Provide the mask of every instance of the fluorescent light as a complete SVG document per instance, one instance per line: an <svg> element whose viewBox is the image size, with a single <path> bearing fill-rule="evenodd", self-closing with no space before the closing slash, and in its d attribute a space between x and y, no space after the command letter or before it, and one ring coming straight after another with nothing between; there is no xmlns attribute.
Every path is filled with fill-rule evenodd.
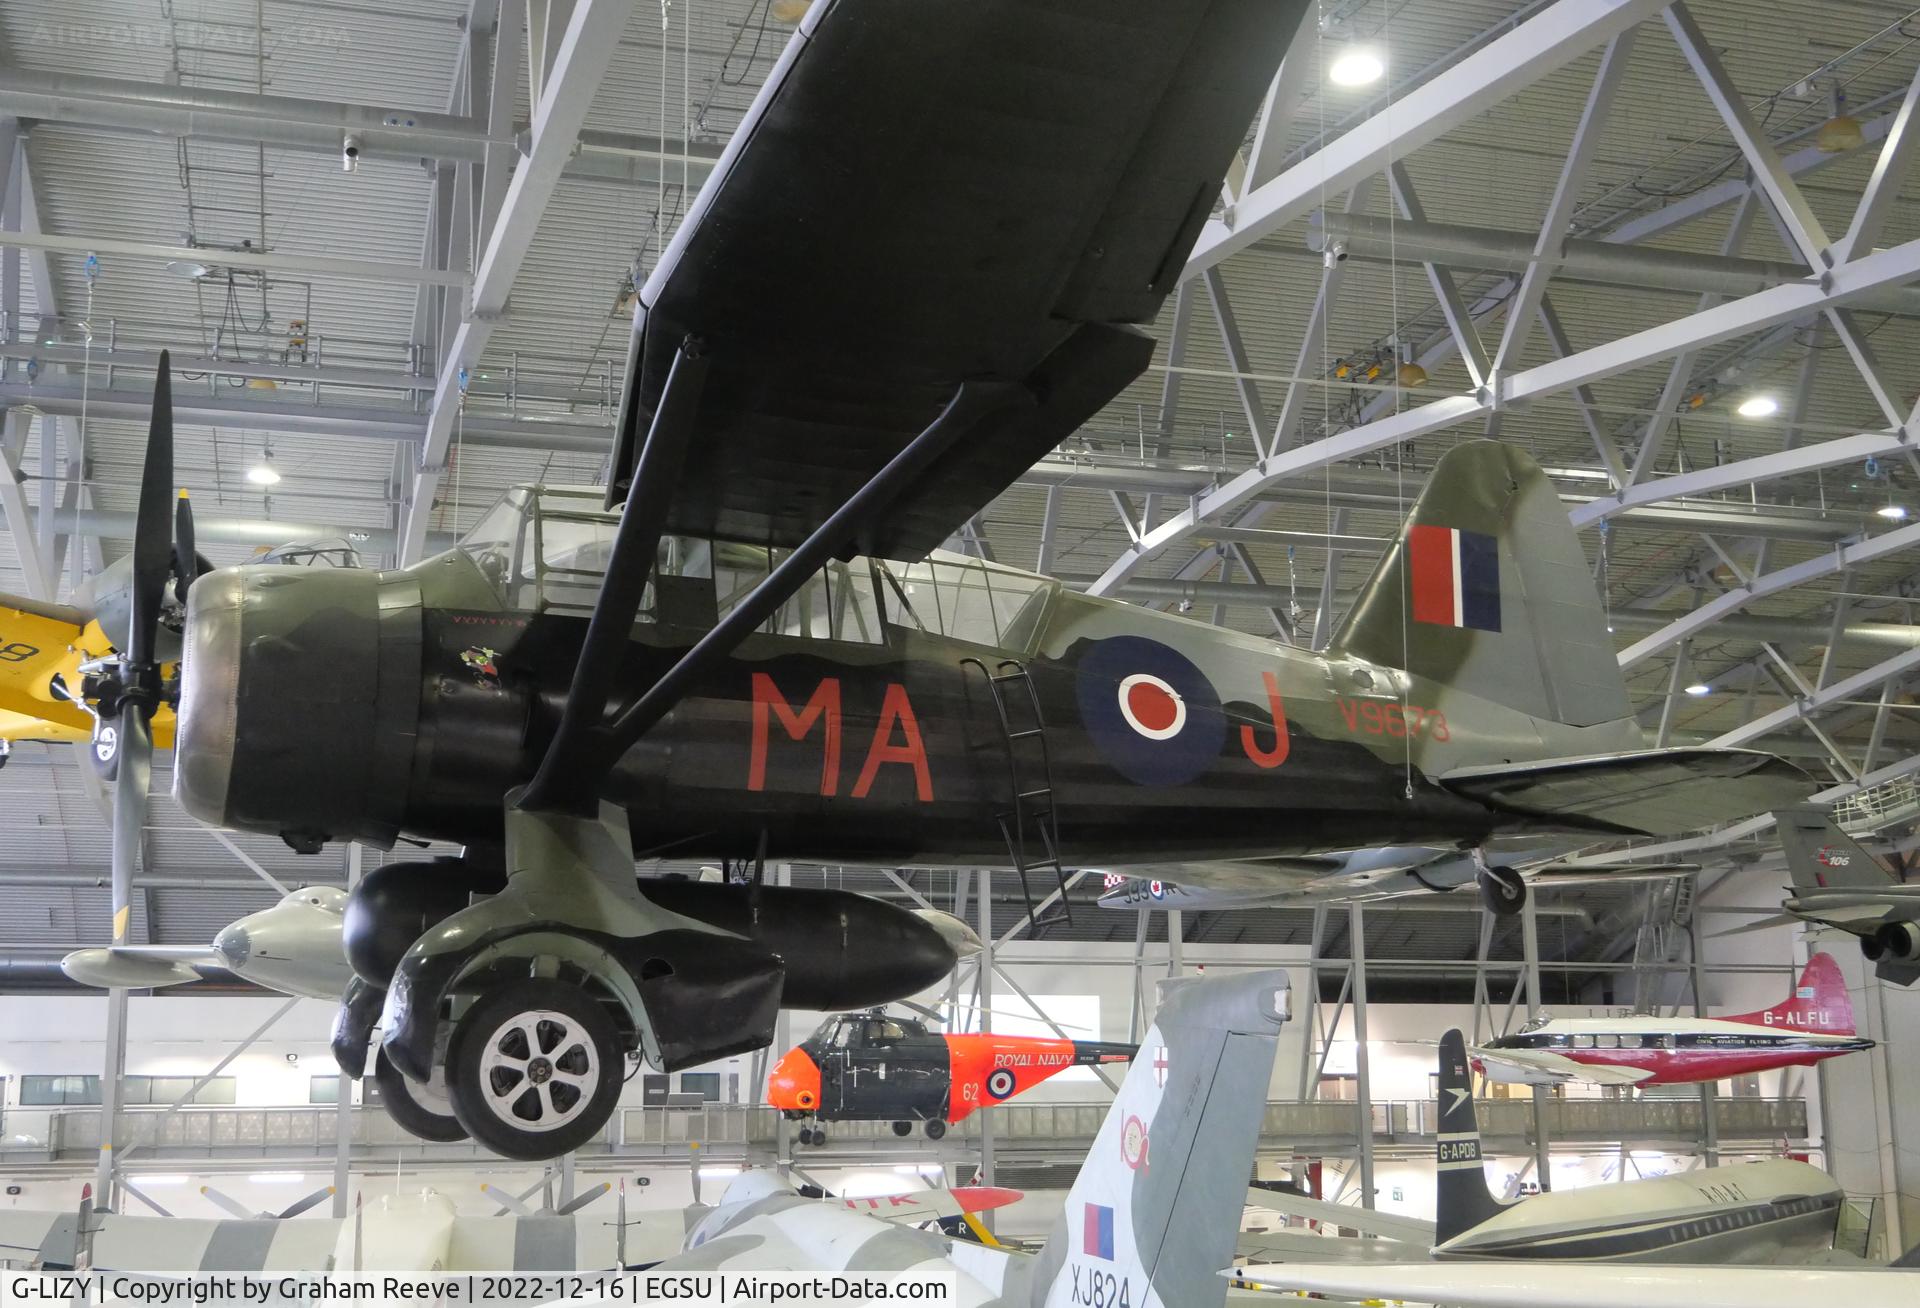
<svg viewBox="0 0 1920 1308"><path fill-rule="evenodd" d="M1712 687L1704 683L1693 683L1684 688L1684 694L1695 697L1702 697L1712 693Z"/></svg>
<svg viewBox="0 0 1920 1308"><path fill-rule="evenodd" d="M715 1165L699 1167L699 1175L704 1178L713 1178L737 1176L743 1169L738 1165Z"/></svg>
<svg viewBox="0 0 1920 1308"><path fill-rule="evenodd" d="M294 1172L270 1172L264 1173L249 1174L247 1179L250 1183L263 1184L273 1184L296 1183L303 1181L306 1177L306 1173Z"/></svg>
<svg viewBox="0 0 1920 1308"><path fill-rule="evenodd" d="M154 1174L146 1175L136 1174L130 1178L131 1182L137 1186L169 1186L186 1184L189 1180L188 1176L181 1174Z"/></svg>
<svg viewBox="0 0 1920 1308"><path fill-rule="evenodd" d="M1897 504L1889 504L1877 511L1877 515L1887 519L1897 521L1904 520L1909 516L1909 512L1905 506Z"/></svg>
<svg viewBox="0 0 1920 1308"><path fill-rule="evenodd" d="M282 480L280 475L271 465L261 464L248 469L245 475L247 480L253 484L263 486L270 486L278 484Z"/></svg>
<svg viewBox="0 0 1920 1308"><path fill-rule="evenodd" d="M1385 71L1384 63L1378 54L1365 46L1349 46L1335 58L1329 69L1328 79L1337 86L1356 87L1368 85L1380 79Z"/></svg>
<svg viewBox="0 0 1920 1308"><path fill-rule="evenodd" d="M1736 412L1739 416L1751 419L1759 419L1773 416L1779 411L1779 401L1771 395L1757 394L1747 398L1737 406Z"/></svg>

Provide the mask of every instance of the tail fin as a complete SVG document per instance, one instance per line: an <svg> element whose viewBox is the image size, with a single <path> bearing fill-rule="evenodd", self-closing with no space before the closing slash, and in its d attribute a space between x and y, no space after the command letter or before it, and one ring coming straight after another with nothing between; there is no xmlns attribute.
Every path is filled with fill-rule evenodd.
<svg viewBox="0 0 1920 1308"><path fill-rule="evenodd" d="M1855 887L1882 887L1894 880L1881 865L1838 826L1826 812L1810 806L1775 812L1776 825L1794 887L1803 890Z"/></svg>
<svg viewBox="0 0 1920 1308"><path fill-rule="evenodd" d="M1334 650L1396 668L1545 720L1583 726L1627 718L1631 709L1586 557L1555 488L1532 458L1512 444L1474 440L1457 446L1439 460L1395 545L1388 550L1332 644Z"/></svg>
<svg viewBox="0 0 1920 1308"><path fill-rule="evenodd" d="M1438 1082L1437 1184L1435 1209L1436 1245L1441 1245L1487 1221L1508 1206L1495 1197L1486 1182L1471 1079L1462 1032L1452 1028L1440 1040Z"/></svg>
<svg viewBox="0 0 1920 1308"><path fill-rule="evenodd" d="M1287 1016L1288 978L1282 969L1163 983L1161 1005L1078 1174L1064 1208L1035 1263L1029 1303L1054 1308L1088 1304L1222 1308L1228 1283L1217 1273L1231 1265L1282 1023Z"/></svg>
<svg viewBox="0 0 1920 1308"><path fill-rule="evenodd" d="M1728 1020L1822 1034L1855 1035L1854 1014L1844 978L1835 959L1827 953L1817 953L1811 957L1793 993L1785 1000L1769 1008L1733 1017Z"/></svg>

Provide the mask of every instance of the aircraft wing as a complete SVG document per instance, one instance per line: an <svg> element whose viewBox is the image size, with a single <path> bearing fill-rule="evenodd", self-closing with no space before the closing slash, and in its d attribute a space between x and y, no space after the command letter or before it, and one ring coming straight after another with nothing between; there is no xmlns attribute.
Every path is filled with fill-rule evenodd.
<svg viewBox="0 0 1920 1308"><path fill-rule="evenodd" d="M1289 1216L1331 1223L1401 1242L1418 1245L1423 1255L1437 1241L1435 1223L1417 1218L1324 1201L1288 1192L1253 1186L1247 1190L1247 1205L1263 1208Z"/></svg>
<svg viewBox="0 0 1920 1308"><path fill-rule="evenodd" d="M61 961L61 970L71 979L83 985L105 988L149 989L231 976L223 961L207 946L112 946L84 949L68 953Z"/></svg>
<svg viewBox="0 0 1920 1308"><path fill-rule="evenodd" d="M1391 1239L1376 1239L1318 1234L1308 1230L1293 1228L1274 1231L1240 1233L1235 1255L1249 1263L1345 1263L1366 1264L1424 1262L1432 1260L1427 1247Z"/></svg>
<svg viewBox="0 0 1920 1308"><path fill-rule="evenodd" d="M1492 1049L1481 1047L1470 1047L1469 1054L1484 1061L1503 1063L1529 1073L1535 1073L1559 1080L1577 1080L1596 1084L1629 1086L1637 1084L1653 1074L1647 1070L1599 1064L1577 1063L1553 1052L1517 1049Z"/></svg>
<svg viewBox="0 0 1920 1308"><path fill-rule="evenodd" d="M1622 834L1674 835L1749 816L1804 799L1815 783L1796 766L1764 752L1739 749L1681 748L1456 769L1438 779L1449 790L1512 813Z"/></svg>
<svg viewBox="0 0 1920 1308"><path fill-rule="evenodd" d="M942 412L964 382L1017 387L1021 405L995 409L859 528L858 551L909 561L939 545L1029 466L1118 395L1152 360L1153 340L1128 325L1153 321L1220 194L1220 184L1298 24L1300 0L1164 0L1116 5L1109 0L822 0L810 9L641 294L608 496L622 500L681 342L698 336L709 370L668 519L668 531L775 547L794 547Z"/></svg>
<svg viewBox="0 0 1920 1308"><path fill-rule="evenodd" d="M1559 863L1521 869L1526 878L1557 886L1570 886L1652 880L1662 880L1698 872L1702 865L1693 863L1650 864L1646 863Z"/></svg>
<svg viewBox="0 0 1920 1308"><path fill-rule="evenodd" d="M1276 1290L1313 1292L1353 1299L1387 1299L1453 1305L1457 1308L1699 1308L1704 1304L1739 1304L1743 1308L1803 1308L1816 1303L1845 1303L1850 1308L1911 1308L1918 1277L1879 1268L1824 1268L1777 1266L1686 1266L1579 1264L1555 1265L1523 1260L1512 1262L1454 1262L1399 1266L1365 1266L1286 1264L1238 1268L1221 1274Z"/></svg>
<svg viewBox="0 0 1920 1308"><path fill-rule="evenodd" d="M91 619L80 609L0 593L0 738L11 740L86 740L91 734L91 721L79 707L53 699L46 687L52 676L69 662L72 647L80 641Z"/></svg>

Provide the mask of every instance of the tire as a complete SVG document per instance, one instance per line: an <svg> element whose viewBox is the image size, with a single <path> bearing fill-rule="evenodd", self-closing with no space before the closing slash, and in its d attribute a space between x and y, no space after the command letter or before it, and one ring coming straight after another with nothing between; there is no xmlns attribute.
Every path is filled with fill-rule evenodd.
<svg viewBox="0 0 1920 1308"><path fill-rule="evenodd" d="M1479 874L1478 881L1483 906L1497 918L1514 917L1522 911L1527 901L1529 889L1525 880L1514 868L1504 867L1488 867Z"/></svg>
<svg viewBox="0 0 1920 1308"><path fill-rule="evenodd" d="M912 1131L912 1123L905 1121L895 1121L891 1124L893 1134L898 1137L905 1137L910 1135Z"/></svg>
<svg viewBox="0 0 1920 1308"><path fill-rule="evenodd" d="M943 1138L947 1130L947 1124L943 1119L935 1118L927 1121L925 1125L925 1133L928 1139L937 1141Z"/></svg>
<svg viewBox="0 0 1920 1308"><path fill-rule="evenodd" d="M587 1142L605 1126L615 1108L623 1081L624 1049L614 1020L586 990L549 979L516 980L484 995L454 1024L445 1064L454 1115L475 1141L502 1156L525 1161L542 1161L562 1156Z"/></svg>
<svg viewBox="0 0 1920 1308"><path fill-rule="evenodd" d="M441 1143L456 1143L470 1138L468 1132L453 1115L451 1102L446 1092L445 1068L436 1068L436 1077L423 1086L409 1080L390 1061L382 1049L376 1052L372 1076L379 1088L382 1105L391 1119L406 1132L422 1140Z"/></svg>

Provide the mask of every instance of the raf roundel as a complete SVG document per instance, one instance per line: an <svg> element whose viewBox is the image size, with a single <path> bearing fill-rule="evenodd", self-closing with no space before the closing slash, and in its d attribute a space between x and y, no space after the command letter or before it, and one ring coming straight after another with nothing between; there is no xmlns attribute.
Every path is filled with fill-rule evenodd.
<svg viewBox="0 0 1920 1308"><path fill-rule="evenodd" d="M985 1080L986 1091L996 1100L1003 1100L1012 1095L1017 1087L1015 1074L1008 1067L996 1068Z"/></svg>
<svg viewBox="0 0 1920 1308"><path fill-rule="evenodd" d="M1130 780L1145 786L1177 786L1196 779L1218 757L1226 737L1226 725L1218 695L1196 664L1166 645L1141 637L1121 636L1095 642L1080 659L1077 674L1077 696L1082 719L1101 757Z"/></svg>

